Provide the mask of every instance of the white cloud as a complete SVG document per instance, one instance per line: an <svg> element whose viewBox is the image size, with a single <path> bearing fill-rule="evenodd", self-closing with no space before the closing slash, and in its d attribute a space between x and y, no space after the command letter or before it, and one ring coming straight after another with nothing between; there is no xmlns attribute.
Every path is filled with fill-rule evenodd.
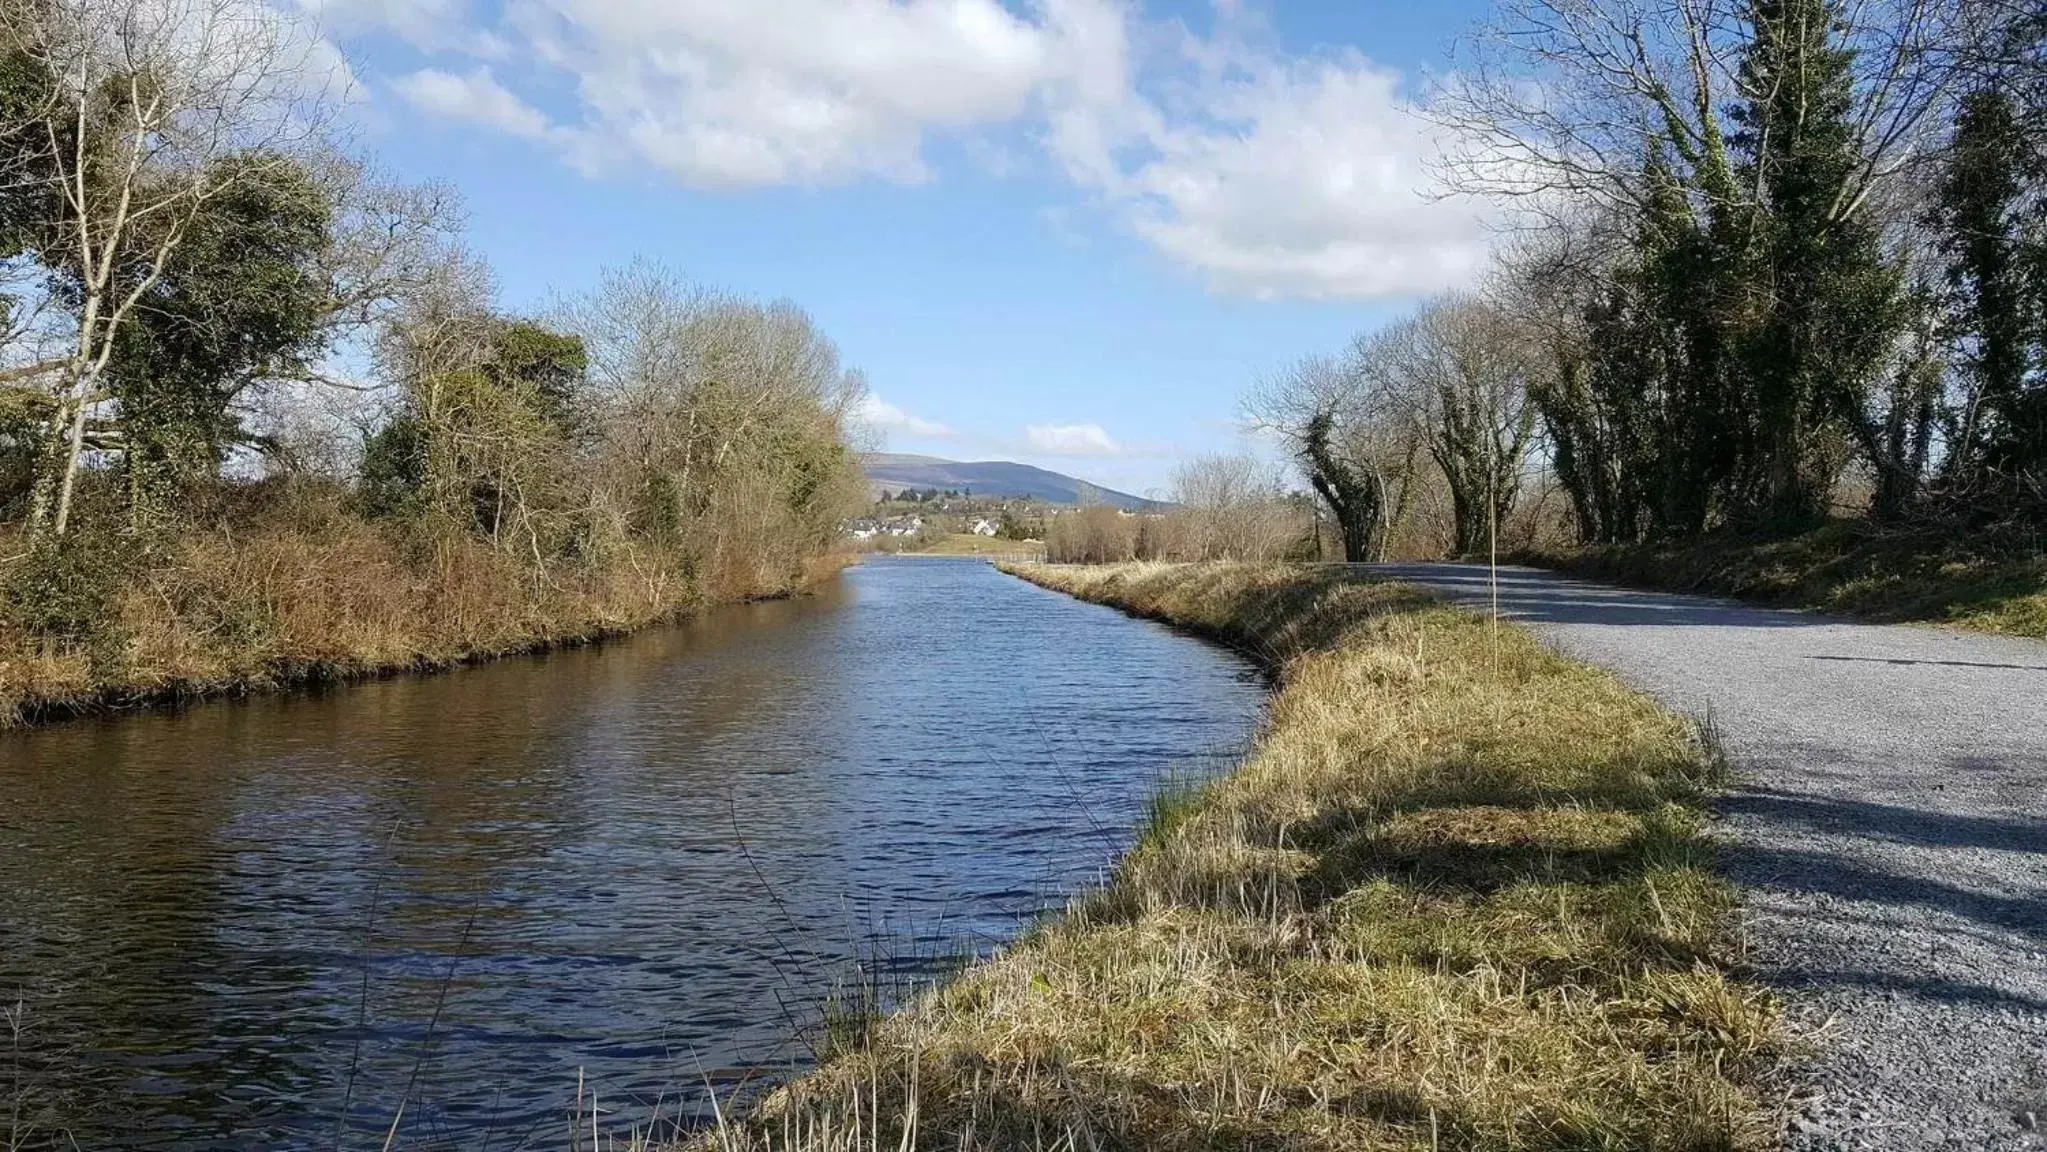
<svg viewBox="0 0 2047 1152"><path fill-rule="evenodd" d="M1171 130L1159 140L1160 157L1133 174L1141 194L1133 215L1137 230L1164 252L1208 274L1221 286L1251 293L1336 297L1379 297L1438 291L1467 283L1479 272L1489 247L1488 231L1475 202L1443 199L1427 164L1435 152L1430 131L1397 97L1398 77L1351 58L1300 64L1273 64L1251 80L1227 90L1216 102L1224 127L1196 126Z"/></svg>
<svg viewBox="0 0 2047 1152"><path fill-rule="evenodd" d="M555 133L546 116L500 84L486 66L461 75L430 68L402 77L394 86L407 101L424 111L449 119L475 123L527 139L544 139Z"/></svg>
<svg viewBox="0 0 2047 1152"><path fill-rule="evenodd" d="M1171 100L1151 100L1132 88L1124 104L1081 102L1057 121L1049 144L1076 182L1098 189L1135 232L1173 260L1199 271L1222 290L1260 295L1357 298L1426 293L1468 283L1486 258L1490 235L1478 203L1444 197L1430 164L1439 153L1435 130L1416 115L1401 93L1401 77L1353 52L1287 59L1226 42L1189 40L1166 67L1178 82L1152 84L1173 94Z"/></svg>
<svg viewBox="0 0 2047 1152"><path fill-rule="evenodd" d="M923 419L881 399L877 394L869 393L864 398L855 414L856 419L874 429L881 431L898 431L917 436L930 437L944 437L954 435L954 430L943 424Z"/></svg>
<svg viewBox="0 0 2047 1152"><path fill-rule="evenodd" d="M1011 121L1023 114L1056 59L1048 28L1014 14L998 0L523 0L512 19L539 58L568 74L584 110L581 158L592 165L632 160L655 164L689 185L714 187L833 182L867 176L916 181L926 175L922 152L927 135Z"/></svg>
<svg viewBox="0 0 2047 1152"><path fill-rule="evenodd" d="M496 26L478 27L466 0L297 0L355 24L369 21L543 85L555 118L500 84L488 69L417 72L399 84L414 105L552 144L586 172L648 165L689 186L719 188L930 178L927 149L936 138L962 142L966 156L1011 172L1051 167L1137 237L1223 291L1254 295L1350 298L1412 295L1468 283L1484 260L1490 236L1477 205L1440 198L1430 168L1436 133L1412 114L1401 76L1350 50L1292 57L1237 37L1257 20L1228 6L1207 38L1143 17L1135 0L597 0L509 0ZM1016 159L1025 140L1039 150Z"/></svg>
<svg viewBox="0 0 2047 1152"><path fill-rule="evenodd" d="M498 28L475 27L469 0L295 0L345 32L382 29L424 48L499 62L515 57L544 69L546 82L573 92L579 109L559 141L574 162L593 170L633 163L651 164L691 186L725 188L783 184L824 184L869 177L915 182L929 176L923 150L933 136L957 136L974 155L1010 161L1010 151L974 134L976 130L1021 123L1033 116L1055 88L1069 99L1121 99L1123 0L1042 0L1020 13L1000 0L509 0Z"/></svg>
<svg viewBox="0 0 2047 1152"><path fill-rule="evenodd" d="M1101 425L1093 423L1032 425L1025 428L1025 440L1031 450L1048 455L1069 456L1113 456L1122 454L1124 450Z"/></svg>

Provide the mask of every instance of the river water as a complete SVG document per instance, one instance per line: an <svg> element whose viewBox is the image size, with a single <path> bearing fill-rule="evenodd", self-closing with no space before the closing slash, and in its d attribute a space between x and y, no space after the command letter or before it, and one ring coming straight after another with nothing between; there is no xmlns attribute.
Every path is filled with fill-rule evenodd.
<svg viewBox="0 0 2047 1152"><path fill-rule="evenodd" d="M459 672L0 735L0 1146L110 1148L381 1147L395 1120L401 1147L565 1147L580 1076L605 1128L702 1113L706 1093L799 1067L831 990L867 980L898 988L996 942L1100 873L1126 845L1163 778L1207 772L1240 752L1261 711L1262 682L1239 658L1155 626L1029 586L974 560L888 559L864 563L815 596L735 608L599 648L517 659Z"/></svg>

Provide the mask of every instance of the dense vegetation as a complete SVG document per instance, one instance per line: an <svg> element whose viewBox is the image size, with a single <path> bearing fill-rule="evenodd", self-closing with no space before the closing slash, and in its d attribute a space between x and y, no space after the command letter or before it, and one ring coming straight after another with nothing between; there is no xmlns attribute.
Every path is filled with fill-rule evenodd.
<svg viewBox="0 0 2047 1152"><path fill-rule="evenodd" d="M1623 583L1702 590L1730 594L1776 606L1805 608L1884 621L1931 621L1964 628L2047 639L2047 550L2025 548L1991 533L1960 539L1939 525L1918 531L1844 518L1796 535L1722 532L1696 538L1532 552L1525 559Z"/></svg>
<svg viewBox="0 0 2047 1152"><path fill-rule="evenodd" d="M1774 1006L1728 973L1730 888L1713 873L1700 800L1714 766L1688 726L1606 675L1568 661L1526 635L1333 568L1207 564L1018 568L1027 579L1215 635L1256 654L1283 678L1262 740L1235 774L1159 803L1149 830L1103 891L898 1014L701 1146L723 1148L1568 1149L1765 1147L1770 1129L1755 1080L1775 1057Z"/></svg>
<svg viewBox="0 0 2047 1152"><path fill-rule="evenodd" d="M831 542L861 483L842 433L861 384L800 310L716 295L645 265L607 275L597 291L533 317L503 313L488 269L462 247L446 191L388 183L329 143L326 124L340 99L309 31L279 13L230 4L28 0L0 12L0 577L0 710L25 709L442 662L628 628L718 599L786 590Z"/></svg>
<svg viewBox="0 0 2047 1152"><path fill-rule="evenodd" d="M1956 5L1844 3L1840 0L1519 0L1465 46L1468 64L1429 106L1455 144L1450 169L1465 191L1508 196L1524 227L1482 290L1429 302L1412 319L1361 340L1342 358L1306 362L1259 392L1252 411L1287 439L1355 560L1383 556L1420 494L1451 507L1441 546L1456 555L1486 550L1508 520L1565 512L1568 535L1587 545L1668 547L1715 533L1792 538L1848 514L1930 556L1956 546L2038 557L2047 508L2047 19L2036 6L1977 0ZM1553 483L1566 499L1546 508L1525 496Z"/></svg>
<svg viewBox="0 0 2047 1152"><path fill-rule="evenodd" d="M1997 53L2041 36L2037 13L1952 28L1930 8L1849 7L1834 0L1775 0L1749 8L1703 79L1686 85L1646 64L1635 68L1665 94L1629 111L1632 123L1655 111L1663 125L1640 140L1628 165L1599 174L1572 229L1530 249L1519 271L1541 350L1554 365L1531 389L1584 540L1615 543L1696 535L1715 525L1803 530L1825 517L1844 473L1856 469L1877 519L1946 518L1960 530L2047 519L2047 163L2036 77ZM1465 110L1498 140L1528 138L1506 111L1501 92L1472 93ZM1594 46L1570 42L1572 78L1601 61ZM1572 124L1568 143L1586 143L1587 128Z"/></svg>

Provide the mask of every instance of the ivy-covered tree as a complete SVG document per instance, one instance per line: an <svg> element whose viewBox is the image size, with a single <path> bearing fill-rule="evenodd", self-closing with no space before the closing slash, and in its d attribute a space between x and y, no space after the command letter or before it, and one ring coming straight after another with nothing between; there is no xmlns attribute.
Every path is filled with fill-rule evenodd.
<svg viewBox="0 0 2047 1152"><path fill-rule="evenodd" d="M1467 556L1485 551L1510 512L1520 489L1525 455L1533 435L1535 411L1528 398L1528 385L1536 367L1535 347L1526 329L1489 303L1475 297L1454 294L1427 303L1415 317L1386 329L1363 346L1363 372L1419 432L1451 502L1453 553Z"/></svg>
<svg viewBox="0 0 2047 1152"><path fill-rule="evenodd" d="M1862 411L1856 413L1852 428L1872 475L1871 515L1882 521L1898 521L1913 513L1923 494L1935 452L1947 355L1940 331L1941 313L1932 291L1921 285L1906 295L1902 306L1909 319L1908 331L1895 350L1890 367Z"/></svg>
<svg viewBox="0 0 2047 1152"><path fill-rule="evenodd" d="M84 465L108 405L121 406L120 383L110 375L117 356L149 355L147 336L138 344L130 330L143 324L140 313L164 306L161 284L182 265L189 274L205 262L186 261L180 249L232 219L250 184L284 188L299 150L313 142L338 106L319 83L318 42L309 25L278 12L253 21L238 4L213 3L161 10L98 2L70 4L24 0L0 6L0 60L32 92L9 137L20 153L0 159L33 216L29 246L71 314L61 357L37 368L39 389L49 398L28 522L32 539L60 539L67 534ZM149 403L129 390L130 406Z"/></svg>
<svg viewBox="0 0 2047 1152"><path fill-rule="evenodd" d="M1334 414L1324 410L1312 416L1306 426L1301 449L1311 487L1329 508L1337 523L1346 563L1362 563L1378 559L1377 550L1386 515L1386 492L1373 470L1356 466L1341 456L1333 444Z"/></svg>
<svg viewBox="0 0 2047 1152"><path fill-rule="evenodd" d="M1612 278L1582 305L1583 344L1555 351L1551 371L1534 379L1529 396L1548 433L1552 466L1571 501L1579 537L1586 543L1631 543L1644 538L1654 519L1653 481L1662 473L1661 442L1652 435L1669 372L1661 322L1642 288L1639 267L1612 269Z"/></svg>
<svg viewBox="0 0 2047 1152"><path fill-rule="evenodd" d="M1310 357L1268 380L1245 402L1248 420L1283 443L1312 490L1336 524L1346 562L1379 562L1403 529L1416 501L1418 463L1426 456L1427 427L1411 395L1396 395L1388 375L1374 371L1375 339L1362 336L1339 358Z"/></svg>
<svg viewBox="0 0 2047 1152"><path fill-rule="evenodd" d="M495 336L490 356L481 368L498 387L522 392L536 410L567 433L579 423L579 394L590 366L583 342L575 336L558 333L530 321L515 320L506 323Z"/></svg>
<svg viewBox="0 0 2047 1152"><path fill-rule="evenodd" d="M519 547L538 557L551 552L566 529L556 514L569 503L565 496L588 360L583 342L529 321L473 313L415 324L399 341L411 343L404 358L413 368L402 409L365 443L360 496L366 510L380 515L406 515L433 510L465 523L499 547Z"/></svg>
<svg viewBox="0 0 2047 1152"><path fill-rule="evenodd" d="M182 241L139 297L132 322L120 329L104 374L117 414L100 443L120 450L131 521L137 527L173 508L176 496L196 480L213 478L227 453L251 439L236 417L235 402L249 387L267 378L303 375L323 351L330 308L326 284L316 272L319 258L331 242L331 204L325 192L303 167L274 157L233 157L222 163L247 166L244 176L221 180L224 190L187 224Z"/></svg>
<svg viewBox="0 0 2047 1152"><path fill-rule="evenodd" d="M1879 230L1867 215L1860 182L1867 166L1855 121L1854 53L1836 41L1843 19L1837 0L1753 0L1749 17L1751 40L1742 65L1743 87L1750 97L1732 111L1738 130L1732 138L1744 183L1754 189L1757 245L1753 294L1756 321L1743 340L1741 367L1753 418L1734 494L1738 518L1789 526L1811 522L1825 513L1833 484L1848 459L1850 422L1860 410L1870 385L1901 330L1900 271L1884 251Z"/></svg>
<svg viewBox="0 0 2047 1152"><path fill-rule="evenodd" d="M1751 311L1753 206L1739 196L1721 152L1696 155L1689 180L1663 158L1659 148L1644 167L1646 194L1632 244L1635 267L1630 291L1639 293L1643 315L1630 331L1610 335L1633 343L1601 345L1613 378L1602 390L1632 402L1634 410L1626 426L1638 445L1631 452L1649 532L1658 536L1691 535L1705 530L1728 507L1730 480L1738 473L1753 414L1734 352Z"/></svg>
<svg viewBox="0 0 2047 1152"><path fill-rule="evenodd" d="M2022 124L2016 102L2003 83L1993 80L1971 90L1961 101L1933 215L1945 266L1949 323L1963 385L1949 437L1945 480L1966 491L2022 485L2027 477L2047 474L2047 346L2047 210L2043 210L2043 145Z"/></svg>
<svg viewBox="0 0 2047 1152"><path fill-rule="evenodd" d="M54 206L50 193L49 143L38 119L53 96L47 72L27 54L0 44L0 348L10 343L33 313L33 303L21 298L41 289L36 251ZM46 389L37 386L49 365L22 358L12 358L0 368L0 511L11 516L22 511L47 445L47 433L56 405Z"/></svg>
<svg viewBox="0 0 2047 1152"><path fill-rule="evenodd" d="M16 260L30 250L50 213L48 143L46 134L38 132L40 115L51 98L51 85L44 69L26 53L0 48L0 261ZM5 331L5 312L0 312L0 331ZM0 296L1 311L12 302Z"/></svg>

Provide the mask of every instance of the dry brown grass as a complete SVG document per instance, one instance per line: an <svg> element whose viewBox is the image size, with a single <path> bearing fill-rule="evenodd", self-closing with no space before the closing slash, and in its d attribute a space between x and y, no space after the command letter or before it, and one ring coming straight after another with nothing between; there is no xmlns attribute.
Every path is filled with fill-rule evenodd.
<svg viewBox="0 0 2047 1152"><path fill-rule="evenodd" d="M1037 583L1207 633L1256 653L1282 676L1267 732L1238 772L1167 804L1105 890L872 1029L857 1050L842 1053L706 1143L727 1148L1602 1149L1737 1149L1771 1141L1755 1078L1772 1058L1776 1013L1769 998L1730 975L1726 934L1733 893L1714 872L1699 799L1713 781L1712 761L1690 727L1604 674L1558 657L1515 628L1500 630L1403 589L1319 569L1240 565L1018 568Z"/></svg>
<svg viewBox="0 0 2047 1152"><path fill-rule="evenodd" d="M1018 557L1043 556L1045 546L1042 541L1028 540L1024 541L981 536L970 533L950 533L919 543L913 548L902 550L905 555L940 555L945 556L978 555Z"/></svg>
<svg viewBox="0 0 2047 1152"><path fill-rule="evenodd" d="M366 522L332 501L313 499L219 521L169 539L124 577L109 618L91 639L56 641L34 635L0 613L0 728L47 716L173 700L270 690L302 683L436 669L514 653L592 641L692 613L712 603L783 594L834 569L844 557L762 557L732 549L733 561L698 575L660 551L626 542L597 561L533 566L459 530L438 530L429 522Z"/></svg>

